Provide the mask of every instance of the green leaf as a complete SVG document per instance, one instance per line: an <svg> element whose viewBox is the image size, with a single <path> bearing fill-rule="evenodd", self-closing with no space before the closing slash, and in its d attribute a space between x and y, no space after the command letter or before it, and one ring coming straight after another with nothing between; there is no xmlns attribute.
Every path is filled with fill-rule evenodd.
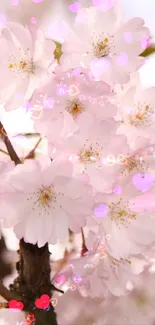
<svg viewBox="0 0 155 325"><path fill-rule="evenodd" d="M141 53L140 56L145 57L147 57L154 53L155 53L155 45L151 45L151 46Z"/></svg>

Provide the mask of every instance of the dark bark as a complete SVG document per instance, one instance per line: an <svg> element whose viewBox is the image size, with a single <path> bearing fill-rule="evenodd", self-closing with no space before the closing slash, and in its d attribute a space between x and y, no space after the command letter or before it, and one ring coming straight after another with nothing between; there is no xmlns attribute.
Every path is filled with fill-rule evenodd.
<svg viewBox="0 0 155 325"><path fill-rule="evenodd" d="M10 291L4 287L2 283L0 285L0 294L8 301L13 299L22 301L24 305L24 311L30 314L34 314L36 320L34 325L57 325L56 316L52 305L51 303L48 310L44 310L36 308L35 303L36 299L40 298L41 294L47 294L51 297L52 295L51 290L55 290L51 283L50 276L51 269L50 268L50 254L48 248L48 244L40 248L36 245L34 245L27 243L22 239L20 241L19 258L19 262L16 264L17 270L19 274L12 285L10 285ZM1 122L0 123L0 134L1 134L11 159L16 165L22 163L15 151Z"/></svg>
<svg viewBox="0 0 155 325"><path fill-rule="evenodd" d="M6 247L4 238L2 237L0 240L0 280L3 280L6 276L11 275L12 271L13 273L13 268L11 264L11 263L6 262L5 259L5 253L9 252L8 251Z"/></svg>
<svg viewBox="0 0 155 325"><path fill-rule="evenodd" d="M12 145L10 140L9 139L5 129L4 128L2 123L0 121L0 133L4 142L8 152L12 161L14 161L14 162L16 165L21 163L21 162Z"/></svg>
<svg viewBox="0 0 155 325"><path fill-rule="evenodd" d="M10 286L11 291L15 292L21 297L21 301L24 303L24 310L35 315L36 320L35 325L57 325L56 316L52 303L49 310L43 310L36 308L35 303L36 299L40 298L41 294L46 294L51 297L52 297L51 291L52 287L50 277L51 270L50 267L50 254L48 248L48 244L40 248L36 245L25 243L23 239L20 242L19 256L20 258L17 264L17 269L20 275L15 279L14 284Z"/></svg>

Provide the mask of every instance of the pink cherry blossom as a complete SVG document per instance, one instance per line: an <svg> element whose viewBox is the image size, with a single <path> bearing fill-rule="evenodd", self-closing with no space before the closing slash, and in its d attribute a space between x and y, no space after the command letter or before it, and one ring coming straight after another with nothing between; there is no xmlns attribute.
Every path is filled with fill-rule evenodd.
<svg viewBox="0 0 155 325"><path fill-rule="evenodd" d="M155 112L154 87L144 89L141 82L141 67L146 61L143 53L151 44L152 37L142 18L136 17L126 21L122 15L121 0L77 0L60 1L26 0L20 1L12 0L10 8L0 14L1 76L0 84L1 96L0 118L1 122L0 171L0 236L12 232L20 242L20 247L37 244L44 257L43 245L47 244L52 257L49 261L51 268L50 281L60 291L52 290L51 300L49 296L49 291L39 268L35 270L41 280L36 296L32 286L21 287L20 281L15 281L14 285L19 284L18 293L33 291L34 307L42 308L39 302L41 296L48 296L48 306L46 313L54 308L58 325L151 325L155 324L154 302L155 238ZM10 121L19 123L18 112L5 112L19 107L24 111L33 126L33 131L41 136L43 152L35 147L34 159L27 159L27 155L33 146L28 134L20 134L18 129L12 135L9 129ZM0 325L22 325L29 320L22 313L0 310ZM16 264L16 273L29 275L27 271L31 269L28 257L26 265L21 259L23 255L19 254L19 272ZM14 149L19 157L19 164L15 166L14 157ZM42 311L38 314L36 309L36 316L42 324ZM25 306L26 298L21 298L20 307ZM5 284L10 284L10 277ZM30 12L28 2L31 2ZM26 126L23 120L24 131Z"/></svg>
<svg viewBox="0 0 155 325"><path fill-rule="evenodd" d="M65 294L60 297L58 297L58 303L56 307L57 318L60 325L64 325L73 324L83 325L87 323L88 325L92 325L92 321L96 323L93 324L99 324L98 321L102 319L104 314L104 309L102 305L101 304L102 300L99 302L94 300L89 297L83 297L80 293L77 287L75 291L68 290ZM70 312L70 306L72 306L72 312Z"/></svg>
<svg viewBox="0 0 155 325"><path fill-rule="evenodd" d="M110 294L119 297L119 296L127 294L127 288L126 286L128 281L134 281L135 284L138 283L138 275L142 272L144 268L147 263L143 257L138 257L141 263L141 267L135 271L134 267L137 261L133 255L127 259L116 259L109 251L107 245L104 246L105 255L102 254L103 249L101 244L96 235L96 240L91 248L85 256L77 258L71 261L72 265L72 268L69 266L62 270L66 277L66 282L69 282L70 287L75 281L75 276L80 277L80 280L76 285L77 288L83 296L89 295L89 297L94 298L106 298ZM92 238L94 242L94 232L88 235L90 242ZM64 284L60 287L63 288Z"/></svg>
<svg viewBox="0 0 155 325"><path fill-rule="evenodd" d="M119 5L117 1L111 8L104 11L100 11L98 7L80 11L79 14L84 13L86 17L81 21L77 20L74 26L74 29L69 32L62 47L63 51L63 54L61 58L61 63L64 70L81 67L83 69L87 71L91 71L96 80L103 80L112 83L127 83L129 80L129 73L139 69L144 62L143 58L139 56L143 51L144 49L142 45L142 37L149 37L149 31L144 25L144 21L139 18L133 18L125 23L121 23ZM123 33L131 33L132 37L132 41L127 43Z"/></svg>
<svg viewBox="0 0 155 325"><path fill-rule="evenodd" d="M121 184L120 180L118 184L122 187L122 192L118 194L114 192L110 194L99 193L96 197L96 203L94 209L94 215L92 218L88 218L88 227L98 225L99 227L103 227L103 230L106 234L111 233L111 238L108 244L110 250L115 257L119 259L128 257L130 253L131 254L135 254L142 253L144 247L153 244L154 240L154 233L153 229L155 221L153 212L148 212L147 208L142 211L137 211L137 208L134 209L134 198L141 192L136 189L132 183L132 179L126 177ZM96 215L96 209L102 205L106 205L108 209L107 214L102 218L98 218ZM122 246L122 240L127 244ZM117 241L117 249L115 244Z"/></svg>
<svg viewBox="0 0 155 325"><path fill-rule="evenodd" d="M52 243L58 239L63 242L68 236L68 226L71 230L74 226L78 232L85 223L85 217L92 213L93 200L91 187L77 180L72 177L72 167L71 163L52 162L49 160L47 164L36 161L25 161L25 163L17 166L8 176L6 184L7 191L3 195L1 199L1 205L4 222L4 227L14 226L14 230L18 238L24 238L26 242L34 243L38 243L39 247L43 246L48 241L52 240ZM14 210L14 204L16 204L16 210Z"/></svg>
<svg viewBox="0 0 155 325"><path fill-rule="evenodd" d="M6 26L3 29L1 35L0 43L3 50L0 57L1 59L1 71L3 75L0 84L2 90L2 96L1 100L4 102L6 110L11 110L16 108L22 104L31 97L35 89L40 86L42 82L46 80L49 74L49 67L54 60L54 56L55 44L50 40L46 40L42 31L39 29L32 33L29 28L14 22L8 22Z"/></svg>
<svg viewBox="0 0 155 325"><path fill-rule="evenodd" d="M111 325L112 324L123 324L121 325L132 324L138 325L140 324L145 325L146 323L150 324L154 323L154 295L153 284L155 280L154 274L143 272L139 277L139 283L132 285L132 289L129 290L127 295L116 300L110 301L109 309L107 306L107 311L104 315L104 320L103 324ZM113 313L108 312L112 308Z"/></svg>
<svg viewBox="0 0 155 325"><path fill-rule="evenodd" d="M94 120L91 115L85 114L85 118L81 118L79 121L80 130L76 130L72 133L67 128L69 123L65 126L63 118L59 123L54 123L47 136L49 153L50 157L54 159L57 158L70 160L74 166L74 172L77 178L82 174L88 176L89 181L95 191L108 191L114 184L120 170L119 164L112 164L110 167L105 161L108 155L112 152L118 156L120 154L126 154L128 147L125 136L115 135L117 129L120 124L113 119L108 119L104 121ZM108 136L106 135L108 130Z"/></svg>
<svg viewBox="0 0 155 325"><path fill-rule="evenodd" d="M139 136L150 139L154 136L154 132L155 128L154 127L155 123L154 116L155 112L154 107L155 103L154 98L154 88L148 88L144 90L139 83L135 86L133 86L126 90L123 95L120 99L121 103L121 113L123 122L121 129L123 133L124 126L126 129L126 134L130 141L138 137Z"/></svg>
<svg viewBox="0 0 155 325"><path fill-rule="evenodd" d="M117 107L110 102L110 98L114 96L110 91L110 87L106 83L102 82L96 82L87 76L85 75L74 76L71 72L62 73L61 69L57 69L57 75L54 77L52 76L48 83L34 93L34 96L32 97L30 102L31 106L31 115L34 120L34 125L37 132L48 133L48 129L53 129L53 122L55 125L55 120L61 120L62 118L67 119L68 130L71 134L72 128L77 130L80 126L81 120L87 120L87 113L93 114L94 118L106 119L115 116L117 111ZM96 101L90 100L89 101L90 95L96 95ZM36 119L36 115L35 110L39 114L39 118ZM42 108L41 115L39 110L40 106ZM49 105L49 98L51 101L51 105Z"/></svg>

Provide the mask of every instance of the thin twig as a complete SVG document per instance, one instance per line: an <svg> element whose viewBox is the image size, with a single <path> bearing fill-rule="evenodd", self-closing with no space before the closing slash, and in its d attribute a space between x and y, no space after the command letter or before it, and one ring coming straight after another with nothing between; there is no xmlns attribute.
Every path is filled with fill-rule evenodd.
<svg viewBox="0 0 155 325"><path fill-rule="evenodd" d="M85 239L84 235L83 228L81 228L82 242L81 256L83 256L88 250L85 243Z"/></svg>
<svg viewBox="0 0 155 325"><path fill-rule="evenodd" d="M17 134L13 137L18 137L22 136L29 137L35 137L40 136L40 133L20 133L18 134Z"/></svg>
<svg viewBox="0 0 155 325"><path fill-rule="evenodd" d="M36 149L40 143L42 139L43 138L39 138L39 139L34 147L28 154L24 159L31 159L32 158L34 154Z"/></svg>
<svg viewBox="0 0 155 325"><path fill-rule="evenodd" d="M12 161L14 161L15 165L20 164L21 162L21 161L14 149L11 143L9 138L8 137L6 130L4 128L2 123L0 121L0 133L5 144L9 155Z"/></svg>
<svg viewBox="0 0 155 325"><path fill-rule="evenodd" d="M0 149L0 152L5 153L3 154L9 155L8 152L4 151L5 150Z"/></svg>

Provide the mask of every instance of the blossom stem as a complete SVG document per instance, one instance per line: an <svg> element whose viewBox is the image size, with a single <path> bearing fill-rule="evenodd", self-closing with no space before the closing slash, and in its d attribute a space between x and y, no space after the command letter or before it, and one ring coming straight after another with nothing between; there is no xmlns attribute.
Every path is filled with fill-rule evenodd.
<svg viewBox="0 0 155 325"><path fill-rule="evenodd" d="M15 165L20 164L21 162L21 161L14 149L9 138L5 129L4 128L2 123L0 121L0 133L7 149L9 155L12 161L14 161Z"/></svg>
<svg viewBox="0 0 155 325"><path fill-rule="evenodd" d="M84 233L82 228L81 228L82 242L81 256L83 256L88 250L85 243L85 238Z"/></svg>
<svg viewBox="0 0 155 325"><path fill-rule="evenodd" d="M5 153L3 154L9 155L8 152L4 151L6 150L0 149L0 152Z"/></svg>
<svg viewBox="0 0 155 325"><path fill-rule="evenodd" d="M31 159L34 155L36 149L39 145L42 140L42 138L39 138L39 139L34 147L28 154L25 158L26 159Z"/></svg>

